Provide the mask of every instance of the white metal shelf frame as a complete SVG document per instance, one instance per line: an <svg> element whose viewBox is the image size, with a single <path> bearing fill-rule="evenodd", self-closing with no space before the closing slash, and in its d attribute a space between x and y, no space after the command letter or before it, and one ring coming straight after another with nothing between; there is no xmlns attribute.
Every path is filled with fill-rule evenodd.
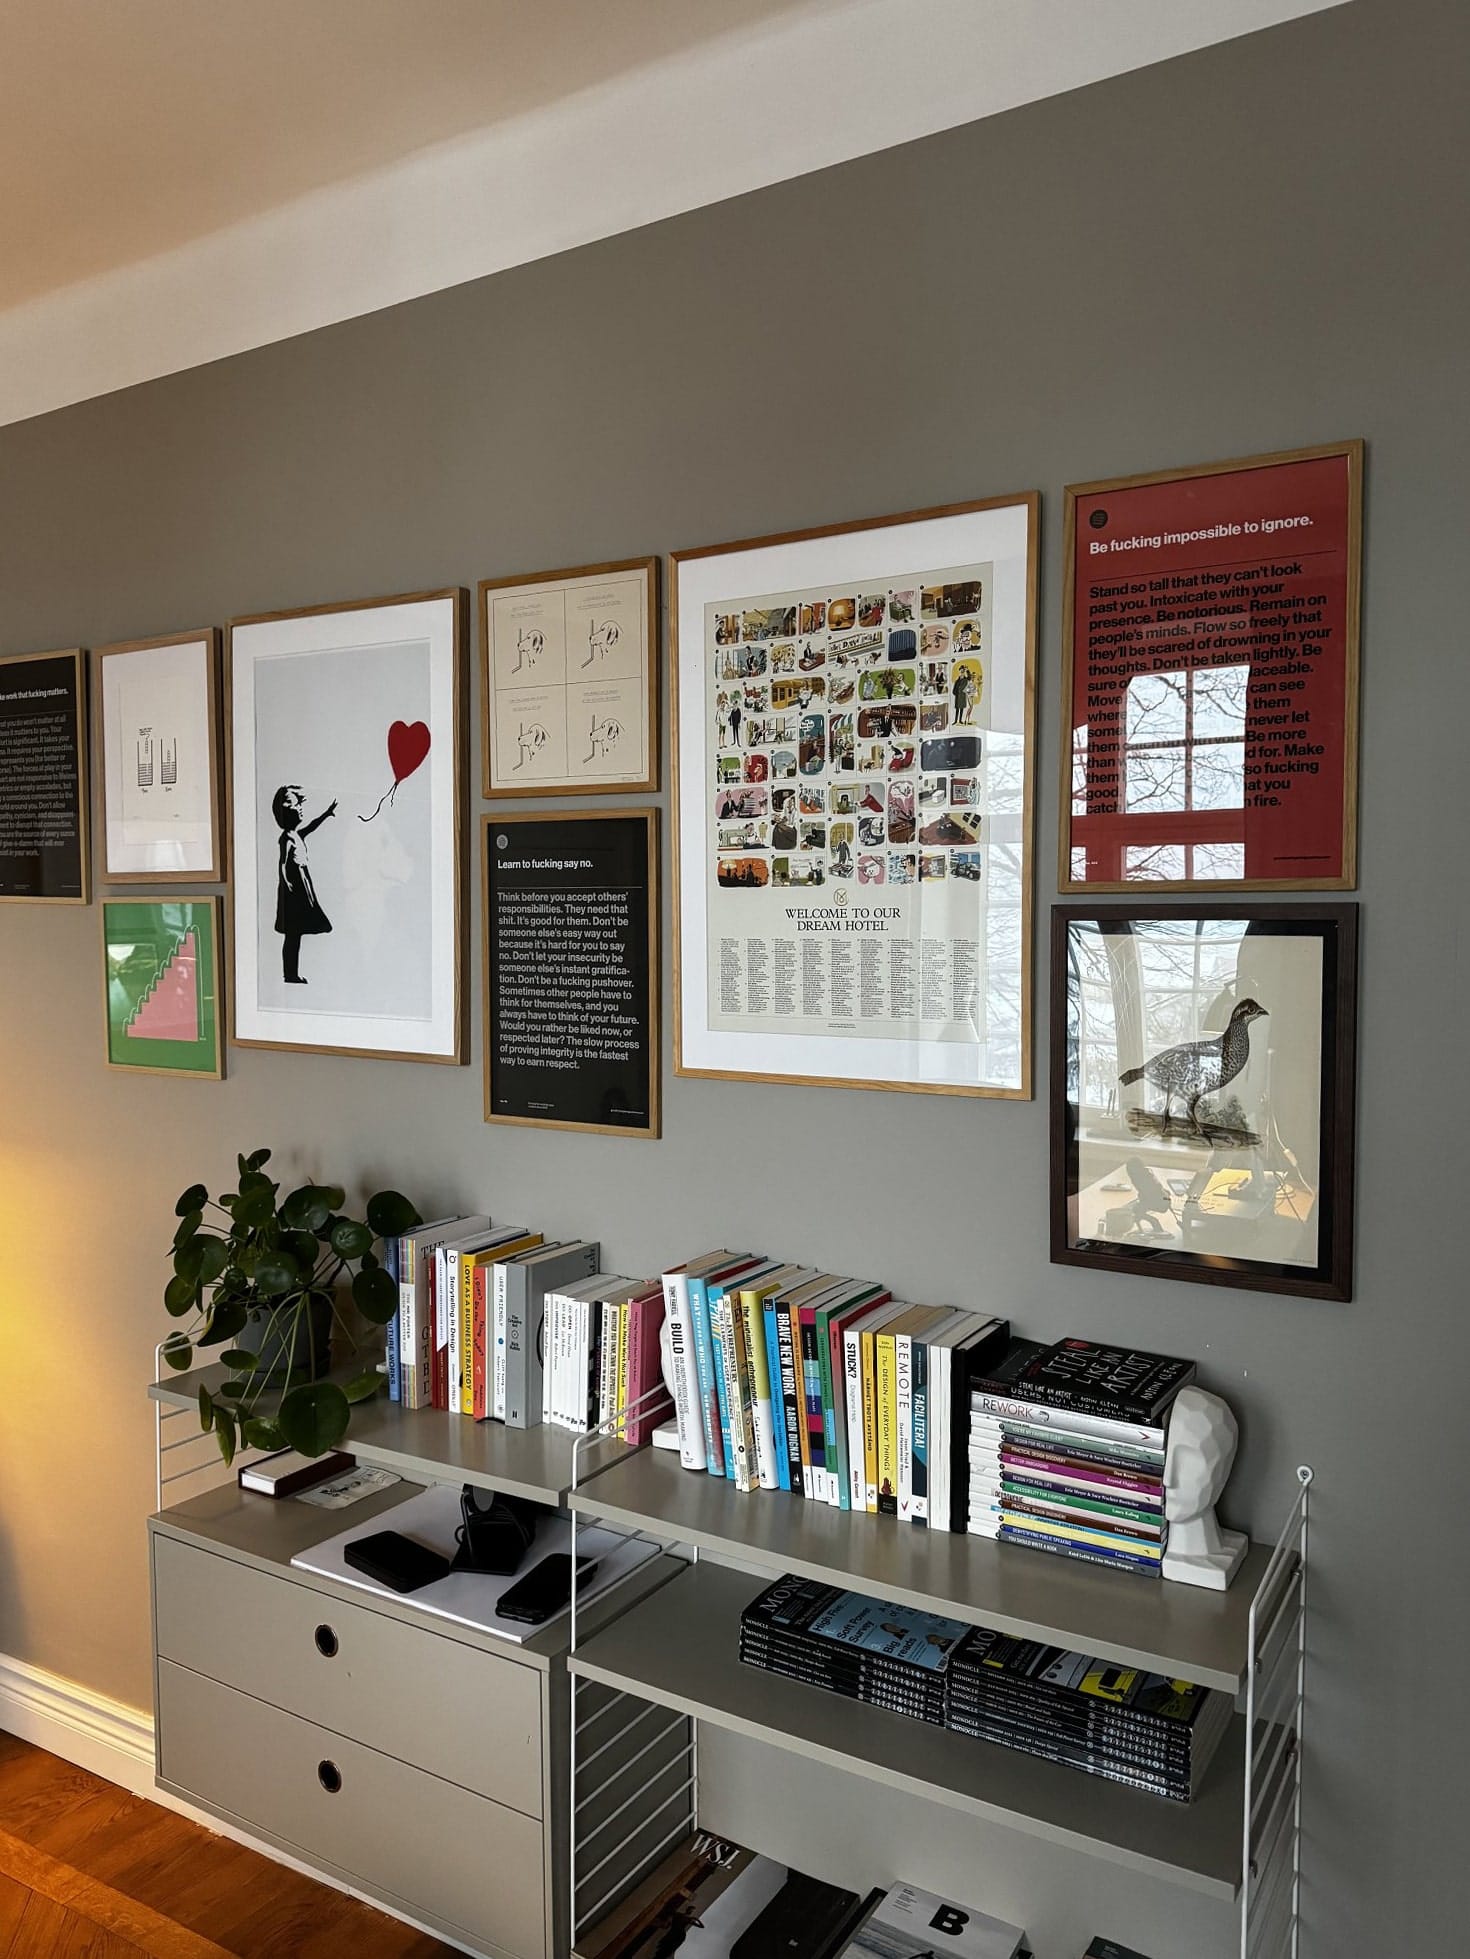
<svg viewBox="0 0 1470 1959"><path fill-rule="evenodd" d="M1239 1897L1240 1959L1298 1959L1301 1917L1301 1830L1303 1741L1306 1709L1308 1513L1313 1470L1301 1466L1294 1498L1250 1603L1244 1673L1245 1756ZM680 1837L699 1828L698 1720L582 1677L574 1669L571 1795L569 1839L573 1943L637 1884ZM616 1701L620 1723L612 1739L631 1743L654 1732L677 1749L684 1772L672 1794L655 1780L617 1806L625 1830L617 1840L592 1841L585 1822L598 1794L590 1772L610 1738L599 1729L594 1751L587 1750L595 1714L579 1718L579 1694L591 1689ZM619 1440L632 1416L664 1396L660 1387L579 1438L573 1453L572 1496L598 1473L594 1457L600 1446ZM658 1793L670 1827L651 1833L646 1807ZM672 1525L665 1550L697 1564L699 1546L679 1544ZM579 1636L575 1565L570 1653L575 1660ZM628 1529L629 1539L647 1541L652 1533ZM580 1513L573 1503L573 1557ZM605 1879L586 1900L595 1878ZM597 1835L614 1819L599 1820ZM598 1529L616 1528L601 1518Z"/></svg>

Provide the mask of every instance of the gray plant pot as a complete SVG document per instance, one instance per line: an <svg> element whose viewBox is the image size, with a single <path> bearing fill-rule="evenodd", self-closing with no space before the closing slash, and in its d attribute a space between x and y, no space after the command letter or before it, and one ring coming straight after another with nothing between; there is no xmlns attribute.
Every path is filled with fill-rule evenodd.
<svg viewBox="0 0 1470 1959"><path fill-rule="evenodd" d="M332 1314L330 1300L313 1300L304 1312L252 1308L234 1344L259 1355L262 1362L254 1377L268 1387L283 1387L319 1378L329 1373Z"/></svg>

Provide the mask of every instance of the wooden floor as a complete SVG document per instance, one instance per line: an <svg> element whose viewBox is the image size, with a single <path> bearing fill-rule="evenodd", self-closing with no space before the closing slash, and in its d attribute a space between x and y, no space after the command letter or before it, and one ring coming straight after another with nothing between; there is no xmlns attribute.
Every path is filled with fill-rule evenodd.
<svg viewBox="0 0 1470 1959"><path fill-rule="evenodd" d="M358 1902L37 1749L0 1732L0 1959L248 1959L450 1959L452 1949Z"/></svg>

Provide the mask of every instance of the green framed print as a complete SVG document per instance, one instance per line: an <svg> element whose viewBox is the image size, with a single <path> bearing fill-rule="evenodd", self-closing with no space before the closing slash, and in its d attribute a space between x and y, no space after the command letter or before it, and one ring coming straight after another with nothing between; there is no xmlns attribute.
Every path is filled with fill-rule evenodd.
<svg viewBox="0 0 1470 1959"><path fill-rule="evenodd" d="M216 898L104 900L102 913L107 1065L128 1071L187 1076L216 1081L223 1078L222 1018L219 991L220 900Z"/></svg>

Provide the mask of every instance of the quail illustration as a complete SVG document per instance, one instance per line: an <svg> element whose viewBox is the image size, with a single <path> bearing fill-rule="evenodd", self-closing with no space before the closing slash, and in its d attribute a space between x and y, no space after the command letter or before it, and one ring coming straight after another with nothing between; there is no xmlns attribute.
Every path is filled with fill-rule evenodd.
<svg viewBox="0 0 1470 1959"><path fill-rule="evenodd" d="M1176 1096L1185 1102L1188 1123L1198 1131L1197 1106L1200 1100L1224 1088L1242 1072L1249 1058L1249 1024L1268 1011L1249 997L1236 1004L1224 1032L1216 1039L1181 1044L1162 1051L1139 1067L1119 1074L1120 1087L1145 1080L1164 1092L1164 1119L1166 1124Z"/></svg>

